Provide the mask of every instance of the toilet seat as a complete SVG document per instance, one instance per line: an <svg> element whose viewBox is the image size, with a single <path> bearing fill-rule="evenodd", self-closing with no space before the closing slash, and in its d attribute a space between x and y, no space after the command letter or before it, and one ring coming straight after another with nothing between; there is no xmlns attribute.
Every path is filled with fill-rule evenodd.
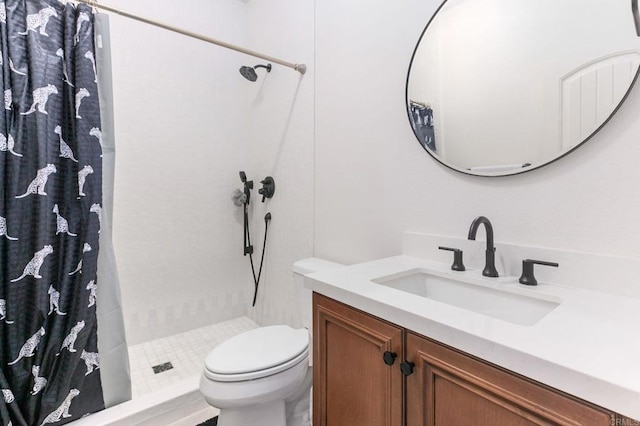
<svg viewBox="0 0 640 426"><path fill-rule="evenodd" d="M209 353L205 361L204 376L211 380L225 382L236 382L259 379L284 371L308 359L309 351L309 337L307 329L294 329L285 325L277 325L258 328L238 335L221 344Z"/></svg>

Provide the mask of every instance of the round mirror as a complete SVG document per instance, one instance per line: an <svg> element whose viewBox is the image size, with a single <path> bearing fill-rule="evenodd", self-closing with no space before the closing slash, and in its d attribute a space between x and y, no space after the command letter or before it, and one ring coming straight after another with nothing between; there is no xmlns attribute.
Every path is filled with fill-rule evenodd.
<svg viewBox="0 0 640 426"><path fill-rule="evenodd" d="M447 0L440 7L423 32L412 57L407 80L406 98L409 121L420 143L436 160L457 171L480 176L500 176L520 173L540 167L568 153L593 136L613 115L625 98L637 77L640 60L640 19L636 0Z"/></svg>

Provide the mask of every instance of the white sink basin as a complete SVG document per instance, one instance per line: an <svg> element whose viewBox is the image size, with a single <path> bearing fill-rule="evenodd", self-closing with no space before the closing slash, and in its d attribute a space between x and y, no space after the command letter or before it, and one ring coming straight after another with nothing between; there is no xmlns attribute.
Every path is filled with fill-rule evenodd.
<svg viewBox="0 0 640 426"><path fill-rule="evenodd" d="M538 322L557 307L562 301L549 296L524 294L527 289L518 288L519 284L513 283L507 285L496 282L488 282L484 279L476 279L461 275L459 280L445 274L419 269L415 269L392 275L378 278L371 280L375 283L443 303L520 325L531 326ZM503 287L514 287L507 290Z"/></svg>

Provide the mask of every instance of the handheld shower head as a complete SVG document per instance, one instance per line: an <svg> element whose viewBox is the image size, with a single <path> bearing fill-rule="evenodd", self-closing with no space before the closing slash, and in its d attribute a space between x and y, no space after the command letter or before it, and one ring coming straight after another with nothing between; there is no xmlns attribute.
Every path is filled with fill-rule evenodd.
<svg viewBox="0 0 640 426"><path fill-rule="evenodd" d="M243 77L252 82L256 81L258 77L256 72L254 71L258 68L264 68L269 72L270 72L272 67L270 63L266 65L257 65L253 67L246 66L242 66L239 70L239 71Z"/></svg>
<svg viewBox="0 0 640 426"><path fill-rule="evenodd" d="M253 188L253 180L247 180L246 174L244 171L240 171L239 174L241 180L244 185L243 195L242 199L238 205L239 198L234 191L233 195L232 193L232 198L234 202L237 206L244 204L249 204L250 200L251 191Z"/></svg>

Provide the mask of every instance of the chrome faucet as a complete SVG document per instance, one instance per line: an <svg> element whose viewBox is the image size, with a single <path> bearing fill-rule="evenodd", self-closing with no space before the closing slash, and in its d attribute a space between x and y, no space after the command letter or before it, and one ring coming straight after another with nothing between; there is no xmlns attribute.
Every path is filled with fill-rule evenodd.
<svg viewBox="0 0 640 426"><path fill-rule="evenodd" d="M469 240L475 240L478 228L481 224L485 225L486 235L486 258L484 270L482 271L482 275L489 277L498 277L499 275L495 266L495 253L493 228L489 219L483 216L480 216L474 219L469 230L468 237Z"/></svg>

